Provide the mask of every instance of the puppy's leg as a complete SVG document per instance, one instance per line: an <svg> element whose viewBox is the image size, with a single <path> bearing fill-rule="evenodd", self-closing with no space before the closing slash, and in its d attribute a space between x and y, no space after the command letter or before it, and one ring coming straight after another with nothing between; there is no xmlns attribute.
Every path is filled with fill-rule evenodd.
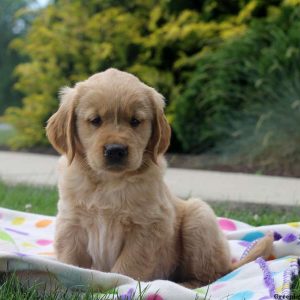
<svg viewBox="0 0 300 300"><path fill-rule="evenodd" d="M74 222L61 218L58 215L56 223L56 230L54 243L54 247L56 254L58 260L65 263L75 265L81 267L87 268L91 268L92 262L91 258L87 252L87 235L84 230L80 227Z"/></svg>
<svg viewBox="0 0 300 300"><path fill-rule="evenodd" d="M138 256L134 257L135 254L131 251L127 253L127 251L123 252L111 270L112 273L116 273L125 275L130 277L136 280L143 281L148 281L153 279L153 265L147 262L147 258L146 257ZM141 260L146 259L143 261Z"/></svg>
<svg viewBox="0 0 300 300"><path fill-rule="evenodd" d="M225 274L231 271L231 260L228 242L222 232L219 228L216 217L212 209L204 202L198 199L190 199L185 204L181 226L182 242L182 256L180 270L180 277L183 285L192 288L194 288L209 284Z"/></svg>
<svg viewBox="0 0 300 300"><path fill-rule="evenodd" d="M258 240L258 241L248 254L248 255L239 261L232 264L232 270L236 269L243 265L252 261L253 261L259 257L264 257L262 258L267 259L271 256L273 249L273 247L274 237L272 232L270 232L266 234L266 236Z"/></svg>
<svg viewBox="0 0 300 300"><path fill-rule="evenodd" d="M131 232L127 237L123 248L120 254L110 272L123 274L131 277L137 280L143 281L147 281L160 278L168 278L172 270L174 270L178 259L176 256L176 251L171 234L166 234L166 229L170 224L161 223L163 224L146 227L139 229L135 232Z"/></svg>

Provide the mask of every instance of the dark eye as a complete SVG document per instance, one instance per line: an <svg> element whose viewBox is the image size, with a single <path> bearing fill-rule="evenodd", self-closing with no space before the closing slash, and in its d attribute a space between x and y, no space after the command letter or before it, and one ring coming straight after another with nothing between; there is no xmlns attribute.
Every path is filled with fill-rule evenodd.
<svg viewBox="0 0 300 300"><path fill-rule="evenodd" d="M141 122L137 119L133 117L132 119L131 117L130 124L133 128L134 127L138 127Z"/></svg>
<svg viewBox="0 0 300 300"><path fill-rule="evenodd" d="M102 124L102 121L100 116L98 116L90 120L90 122L93 126L98 127Z"/></svg>

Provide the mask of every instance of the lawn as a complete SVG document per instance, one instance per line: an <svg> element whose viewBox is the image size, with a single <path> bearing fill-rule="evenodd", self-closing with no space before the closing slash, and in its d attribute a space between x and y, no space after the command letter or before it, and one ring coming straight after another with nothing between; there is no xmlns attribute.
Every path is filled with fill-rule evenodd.
<svg viewBox="0 0 300 300"><path fill-rule="evenodd" d="M8 208L15 210L26 211L34 213L49 215L56 215L56 207L58 196L57 187L34 187L26 185L13 185L15 186L8 185L0 181L0 207Z"/></svg>
<svg viewBox="0 0 300 300"><path fill-rule="evenodd" d="M56 215L56 205L58 197L58 193L56 187L36 187L25 185L9 185L0 181L0 207L48 215ZM279 207L274 207L254 205L244 206L241 210L241 205L224 203L211 203L212 206L218 216L236 219L256 226L268 224L285 223L290 222L299 221L299 211L292 208L290 209ZM38 299L37 292L35 288L25 290L21 288L20 284L14 279L7 280L1 279L2 285L0 288L0 299ZM94 293L88 293L82 298L78 294L66 295L56 293L52 295L42 297L42 299L87 299L107 299L106 295L99 297L92 294ZM294 286L294 294L300 295L300 280L296 280Z"/></svg>
<svg viewBox="0 0 300 300"><path fill-rule="evenodd" d="M0 207L10 208L15 210L26 211L34 213L49 215L56 215L56 205L58 197L57 187L44 187L36 186L36 187L20 184L12 186L4 183L0 180ZM255 226L270 224L275 224L299 221L300 218L299 211L292 208L275 207L255 205L244 206L237 204L221 203L217 203L210 203L217 215L242 221Z"/></svg>

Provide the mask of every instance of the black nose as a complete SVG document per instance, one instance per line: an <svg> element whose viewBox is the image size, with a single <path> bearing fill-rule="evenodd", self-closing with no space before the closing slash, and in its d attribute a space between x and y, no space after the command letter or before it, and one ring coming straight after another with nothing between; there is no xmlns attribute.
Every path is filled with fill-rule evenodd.
<svg viewBox="0 0 300 300"><path fill-rule="evenodd" d="M128 152L128 147L124 145L120 144L108 144L104 146L104 155L110 163L119 163L127 156Z"/></svg>

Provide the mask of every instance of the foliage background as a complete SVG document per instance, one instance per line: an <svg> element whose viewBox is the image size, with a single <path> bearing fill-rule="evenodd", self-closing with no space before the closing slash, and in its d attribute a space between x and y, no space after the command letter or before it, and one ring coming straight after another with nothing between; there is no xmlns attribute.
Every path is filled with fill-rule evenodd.
<svg viewBox="0 0 300 300"><path fill-rule="evenodd" d="M1 27L0 43L0 114L2 114L5 108L12 105L20 105L21 99L21 94L12 88L16 80L17 79L13 76L14 68L23 61L24 59L18 52L10 47L10 44L13 39L19 37L24 36L33 16L27 9L32 1L28 0L0 0L0 29Z"/></svg>
<svg viewBox="0 0 300 300"><path fill-rule="evenodd" d="M167 0L88 0L56 0L30 18L24 14L31 21L25 33L14 38L8 47L24 59L16 67L14 73L17 77L15 89L22 97L22 107L9 107L5 113L4 120L14 125L17 131L9 144L14 148L48 145L44 130L47 119L58 107L57 92L61 86L70 85L108 67L115 67L133 73L165 95L168 104L167 114L174 131L175 138L171 150L192 153L218 153L235 163L252 164L268 168L275 165L292 166L300 160L300 150L298 146L300 135L298 128L299 110L300 23L299 0L243 0L225 1L205 0L201 1ZM13 101L17 96L6 94Z"/></svg>

